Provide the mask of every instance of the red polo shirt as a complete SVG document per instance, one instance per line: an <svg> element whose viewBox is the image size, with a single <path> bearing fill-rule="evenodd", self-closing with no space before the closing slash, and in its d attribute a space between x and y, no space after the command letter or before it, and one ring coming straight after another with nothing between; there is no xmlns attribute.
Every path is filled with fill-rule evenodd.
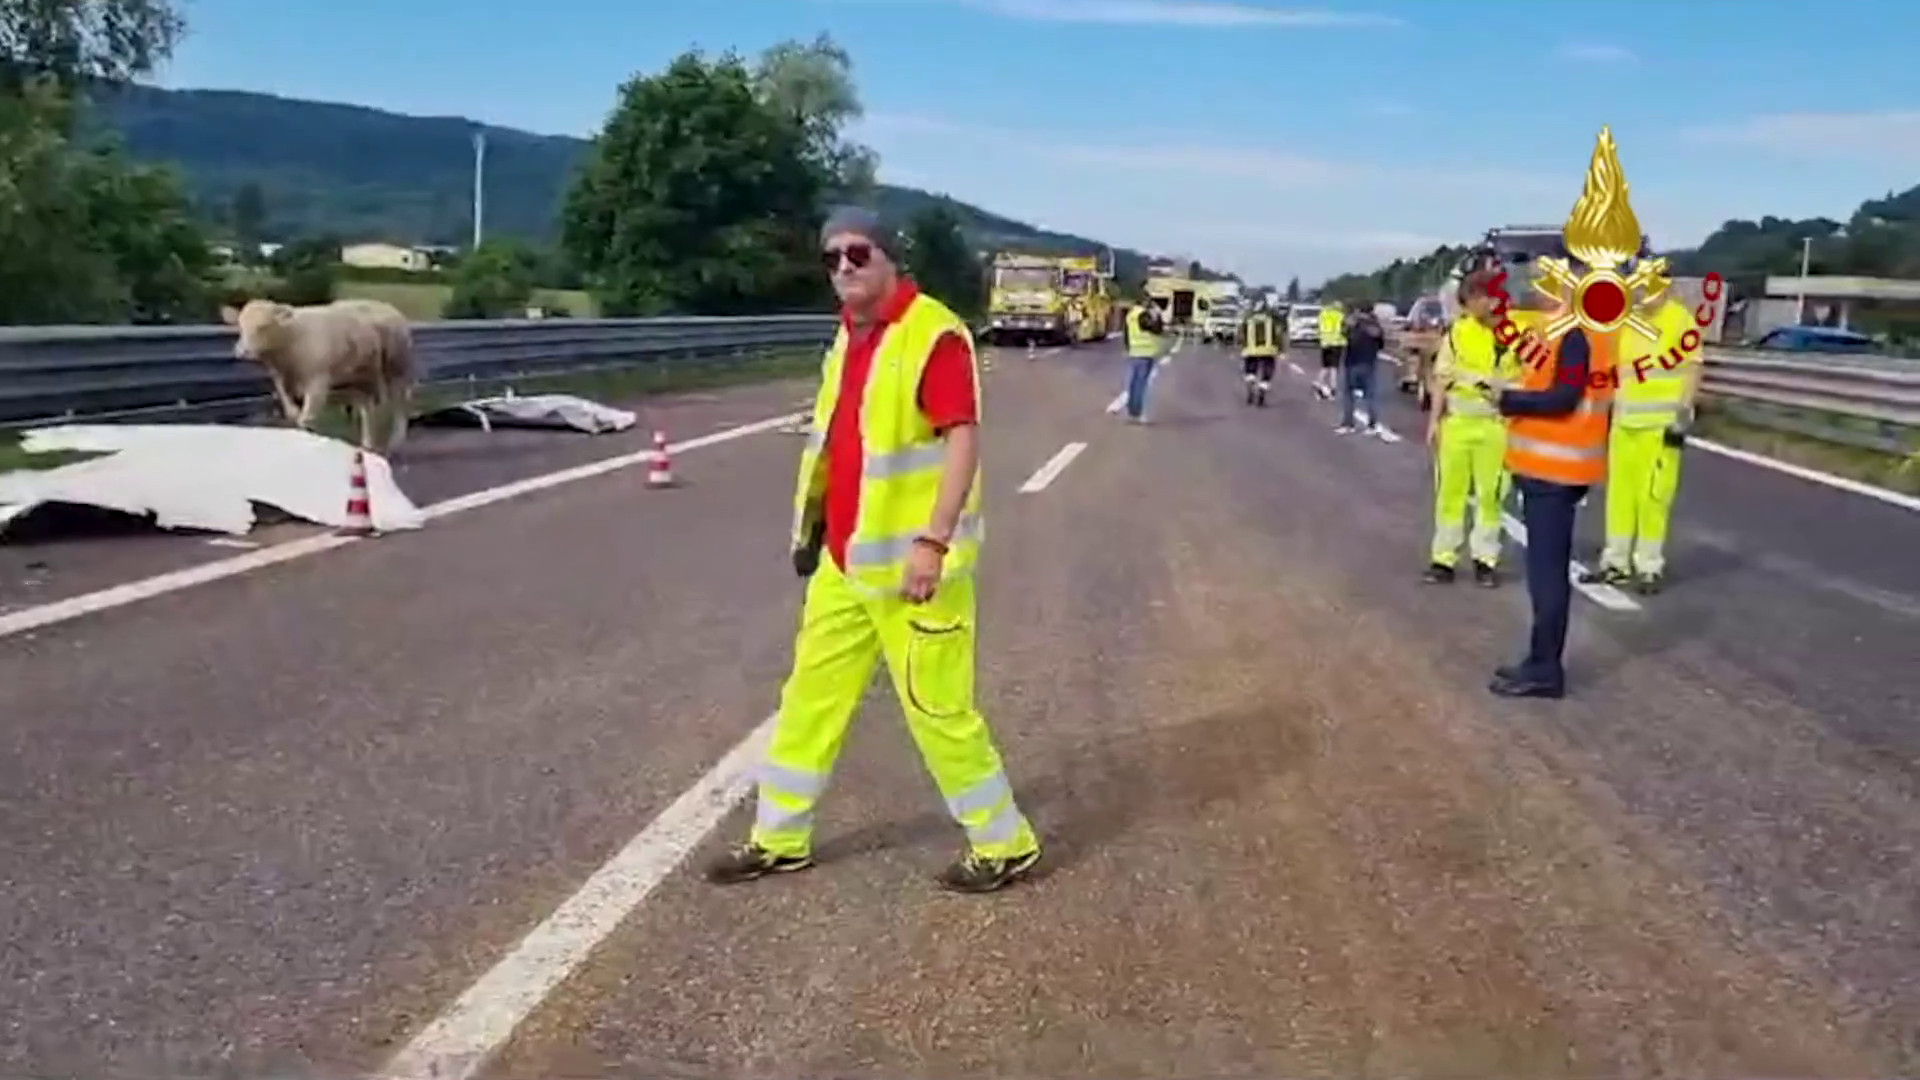
<svg viewBox="0 0 1920 1080"><path fill-rule="evenodd" d="M873 325L859 330L844 310L841 317L849 336L838 399L827 429L824 450L827 472L823 511L825 528L824 545L838 567L846 569L846 550L857 521L861 480L864 468L860 410L879 339L886 326L899 320L920 292L911 280L903 280L895 293L884 302ZM978 397L971 350L964 336L950 332L938 338L918 389L918 406L935 429L942 432L956 425L978 423Z"/></svg>

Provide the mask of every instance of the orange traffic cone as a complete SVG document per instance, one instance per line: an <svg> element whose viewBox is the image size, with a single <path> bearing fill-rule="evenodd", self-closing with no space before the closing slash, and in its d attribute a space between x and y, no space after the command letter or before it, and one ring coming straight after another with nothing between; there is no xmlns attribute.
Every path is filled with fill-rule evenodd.
<svg viewBox="0 0 1920 1080"><path fill-rule="evenodd" d="M342 535L371 536L376 532L371 517L367 475L363 450L355 449L349 483L349 494L346 507L346 523L338 530Z"/></svg>
<svg viewBox="0 0 1920 1080"><path fill-rule="evenodd" d="M654 434L654 446L647 479L648 486L657 488L673 486L675 482L672 471L665 433L657 430Z"/></svg>

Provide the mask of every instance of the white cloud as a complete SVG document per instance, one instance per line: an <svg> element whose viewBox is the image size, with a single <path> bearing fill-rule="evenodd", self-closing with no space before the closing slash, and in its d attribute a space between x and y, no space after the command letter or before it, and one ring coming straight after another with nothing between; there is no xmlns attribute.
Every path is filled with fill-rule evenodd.
<svg viewBox="0 0 1920 1080"><path fill-rule="evenodd" d="M1583 62L1605 64L1631 64L1638 63L1638 57L1630 50L1624 47L1607 43L1589 42L1587 43L1572 43L1561 47L1560 54L1563 58Z"/></svg>
<svg viewBox="0 0 1920 1080"><path fill-rule="evenodd" d="M1272 8L1250 3L1221 0L959 0L967 6L1019 19L1048 22L1178 26L1220 28L1261 27L1285 28L1376 27L1405 25L1401 19L1379 14Z"/></svg>
<svg viewBox="0 0 1920 1080"><path fill-rule="evenodd" d="M1786 156L1822 160L1837 155L1904 162L1920 159L1920 110L1894 110L1886 111L1817 113L1803 112L1756 116L1735 124L1691 129L1684 134L1692 141L1705 144L1748 147Z"/></svg>

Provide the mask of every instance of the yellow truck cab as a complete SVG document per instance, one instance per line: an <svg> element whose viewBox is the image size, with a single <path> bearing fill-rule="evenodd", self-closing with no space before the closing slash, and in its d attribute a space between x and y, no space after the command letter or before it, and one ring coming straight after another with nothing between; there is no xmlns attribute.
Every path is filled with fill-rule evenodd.
<svg viewBox="0 0 1920 1080"><path fill-rule="evenodd" d="M1070 344L1103 341L1113 332L1115 308L1111 275L1102 273L1094 256L1072 256L1059 259L1062 291L1067 299Z"/></svg>
<svg viewBox="0 0 1920 1080"><path fill-rule="evenodd" d="M1073 341L1076 333L1069 325L1068 298L1059 259L1047 256L1003 252L995 254L990 271L987 340L992 345L1029 344L1067 345Z"/></svg>

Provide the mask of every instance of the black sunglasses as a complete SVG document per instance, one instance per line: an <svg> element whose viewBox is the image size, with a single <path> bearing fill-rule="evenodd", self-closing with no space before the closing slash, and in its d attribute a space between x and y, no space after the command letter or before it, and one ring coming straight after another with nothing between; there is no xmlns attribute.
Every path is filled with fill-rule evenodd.
<svg viewBox="0 0 1920 1080"><path fill-rule="evenodd" d="M843 259L855 269L865 268L871 261L873 250L871 245L864 243L853 243L841 248L830 248L821 252L820 260L824 268L830 273L838 270Z"/></svg>

